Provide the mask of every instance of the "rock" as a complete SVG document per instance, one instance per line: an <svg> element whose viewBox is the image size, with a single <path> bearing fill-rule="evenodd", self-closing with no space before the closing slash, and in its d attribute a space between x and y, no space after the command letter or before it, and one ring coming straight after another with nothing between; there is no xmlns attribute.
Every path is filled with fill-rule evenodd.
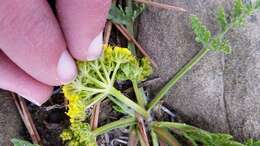
<svg viewBox="0 0 260 146"><path fill-rule="evenodd" d="M246 138L251 137L260 139L260 12L258 14L249 18L249 23L243 29L239 29L230 33L228 37L232 40L231 43L233 47L233 53L225 57L224 84L224 97L226 101L227 106L227 115L231 130L232 134L237 137Z"/></svg>
<svg viewBox="0 0 260 146"><path fill-rule="evenodd" d="M23 125L18 112L11 96L9 92L7 92L0 90L0 131L0 145L3 146L12 146L11 142L9 141L13 138L19 138L23 129Z"/></svg>
<svg viewBox="0 0 260 146"><path fill-rule="evenodd" d="M259 59L260 43L260 27L259 15L253 17L245 29L240 29L229 34L229 37L234 50L231 55L225 56L221 53L211 52L205 57L187 74L182 78L168 94L165 103L173 107L182 117L184 121L207 130L221 132L228 132L240 139L252 137L256 138L260 138L260 116L259 112L260 92L260 63ZM158 2L170 4L182 7L189 11L187 13L163 10L153 7L149 7L142 15L140 19L138 38L141 44L158 64L159 68L156 72L161 78L160 83L153 84L153 92L154 94L185 64L201 49L201 45L194 41L194 35L191 29L189 16L192 14L197 15L212 32L217 32L217 26L215 20L215 15L218 7L222 5L229 9L233 0L155 0Z"/></svg>

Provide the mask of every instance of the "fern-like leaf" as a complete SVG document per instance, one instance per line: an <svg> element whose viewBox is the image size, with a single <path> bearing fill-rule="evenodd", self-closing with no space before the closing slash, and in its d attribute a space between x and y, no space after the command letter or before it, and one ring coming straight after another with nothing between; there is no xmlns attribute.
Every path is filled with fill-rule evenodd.
<svg viewBox="0 0 260 146"><path fill-rule="evenodd" d="M217 15L217 21L220 27L221 31L226 31L228 24L227 19L225 13L225 11L223 7L222 7L218 10Z"/></svg>
<svg viewBox="0 0 260 146"><path fill-rule="evenodd" d="M203 44L204 45L209 43L211 37L211 33L206 26L202 24L202 23L199 19L198 17L194 16L191 17L191 22L192 28L196 36L195 40L198 42Z"/></svg>

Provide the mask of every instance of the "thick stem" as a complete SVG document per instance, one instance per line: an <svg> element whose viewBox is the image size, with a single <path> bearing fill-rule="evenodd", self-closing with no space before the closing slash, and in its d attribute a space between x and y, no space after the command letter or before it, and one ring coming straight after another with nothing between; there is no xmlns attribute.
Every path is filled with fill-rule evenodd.
<svg viewBox="0 0 260 146"><path fill-rule="evenodd" d="M176 83L179 80L190 70L191 70L194 65L196 64L208 53L209 49L205 48L201 50L196 54L185 66L180 69L177 73L160 91L150 103L148 104L147 109L150 110L160 101L163 97Z"/></svg>
<svg viewBox="0 0 260 146"><path fill-rule="evenodd" d="M136 119L131 117L132 118L122 119L121 119L117 121L107 124L96 129L92 132L94 134L92 135L98 136L108 132L109 131L113 130L113 129L125 127L130 126L136 124Z"/></svg>
<svg viewBox="0 0 260 146"><path fill-rule="evenodd" d="M145 107L146 103L146 101L143 95L138 87L138 84L136 80L132 80L132 82L134 90L138 104L139 105L143 107Z"/></svg>
<svg viewBox="0 0 260 146"><path fill-rule="evenodd" d="M134 102L124 95L119 91L113 87L109 90L109 92L110 94L123 103L129 107L133 109L138 113L144 117L144 118L148 118L149 116L148 112L143 108Z"/></svg>

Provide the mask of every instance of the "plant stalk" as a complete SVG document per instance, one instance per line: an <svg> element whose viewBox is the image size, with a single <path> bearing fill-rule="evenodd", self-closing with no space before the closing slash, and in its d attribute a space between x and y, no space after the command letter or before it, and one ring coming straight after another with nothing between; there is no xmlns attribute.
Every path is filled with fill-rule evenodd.
<svg viewBox="0 0 260 146"><path fill-rule="evenodd" d="M151 135L153 146L159 146L159 143L158 138L156 134L152 129L151 131Z"/></svg>
<svg viewBox="0 0 260 146"><path fill-rule="evenodd" d="M132 80L132 82L134 90L138 104L139 105L143 107L145 107L146 103L145 98L144 99L142 92L141 94L141 90L138 88L138 84L136 80Z"/></svg>
<svg viewBox="0 0 260 146"><path fill-rule="evenodd" d="M134 20L130 20L128 23L128 25L126 25L128 31L132 36L136 36L134 34ZM136 51L134 43L130 42L128 42L128 47L134 56L135 54L136 56ZM129 13L133 14L133 0L127 0L127 6L129 10Z"/></svg>
<svg viewBox="0 0 260 146"><path fill-rule="evenodd" d="M143 108L134 102L124 95L119 91L113 87L112 87L109 92L111 95L115 97L120 101L129 107L130 107L135 110L135 111L141 115L145 118L148 118L149 116L148 112Z"/></svg>
<svg viewBox="0 0 260 146"><path fill-rule="evenodd" d="M152 109L167 93L176 83L178 81L190 70L191 70L193 66L199 62L209 51L209 49L205 48L204 48L200 50L188 63L177 72L174 76L160 91L155 97L147 106L148 111Z"/></svg>
<svg viewBox="0 0 260 146"><path fill-rule="evenodd" d="M136 119L131 117L126 119L121 119L117 121L107 124L98 128L93 131L92 130L93 135L98 136L108 132L109 131L110 131L117 128L125 127L136 124Z"/></svg>

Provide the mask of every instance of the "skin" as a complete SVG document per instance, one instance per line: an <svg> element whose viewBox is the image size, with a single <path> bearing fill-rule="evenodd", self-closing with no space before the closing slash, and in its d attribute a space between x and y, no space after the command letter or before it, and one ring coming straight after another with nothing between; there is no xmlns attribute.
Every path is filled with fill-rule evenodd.
<svg viewBox="0 0 260 146"><path fill-rule="evenodd" d="M55 16L50 6L46 0L2 0L0 7L0 89L9 90L17 93L27 99L38 105L42 104L52 95L53 86L62 85L70 82L76 77L77 72L74 60L93 60L98 58L102 52L102 34L111 0L56 0L56 9L57 15Z"/></svg>

